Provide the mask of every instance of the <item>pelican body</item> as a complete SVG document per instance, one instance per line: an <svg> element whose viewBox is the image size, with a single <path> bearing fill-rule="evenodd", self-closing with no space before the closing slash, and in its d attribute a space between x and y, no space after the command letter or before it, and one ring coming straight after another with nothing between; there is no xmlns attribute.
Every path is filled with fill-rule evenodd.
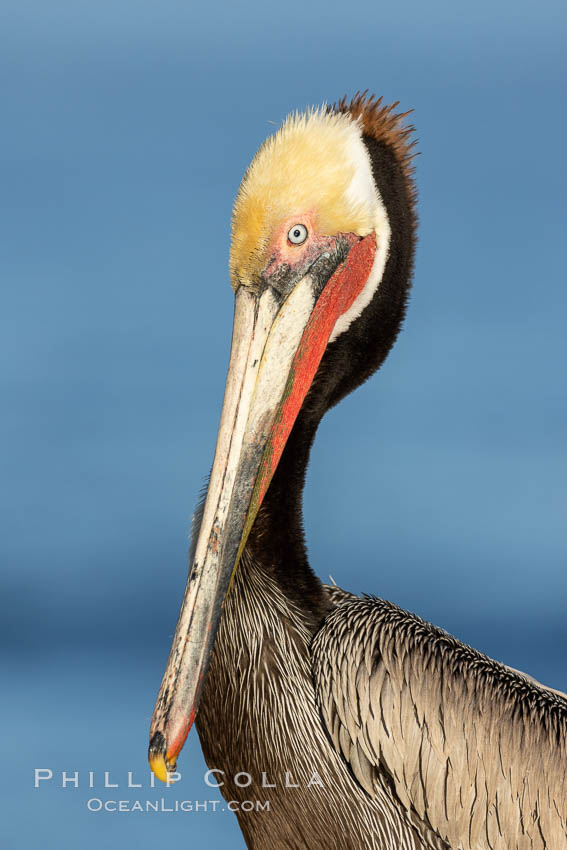
<svg viewBox="0 0 567 850"><path fill-rule="evenodd" d="M322 415L380 367L393 344L403 320L412 275L416 224L411 131L393 108L359 94L349 103L292 116L261 147L242 181L233 212L230 275L236 299L232 347L216 451L206 498L195 514L187 587L151 726L149 760L157 777L168 778L195 718L206 762L224 784L219 788L228 801L267 800L269 808L236 811L247 845L252 848L330 850L486 850L567 850L566 760L567 702L564 696L458 642L445 632L381 599L356 597L320 582L308 565L302 523L302 492L310 449ZM242 772L252 777L252 786L237 780Z"/></svg>

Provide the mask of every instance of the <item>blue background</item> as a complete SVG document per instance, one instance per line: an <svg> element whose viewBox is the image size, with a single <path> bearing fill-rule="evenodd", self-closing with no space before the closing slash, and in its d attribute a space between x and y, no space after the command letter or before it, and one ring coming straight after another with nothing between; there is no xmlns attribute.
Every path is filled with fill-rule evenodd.
<svg viewBox="0 0 567 850"><path fill-rule="evenodd" d="M230 340L232 300L227 271L230 210L243 171L261 141L290 111L367 88L414 110L419 142L420 237L414 289L405 329L382 372L326 417L315 445L305 497L306 528L313 567L353 591L375 592L421 614L496 658L563 690L567 687L565 538L565 216L565 3L407 2L195 4L160 0L4 0L0 33L1 127L0 146L2 306L0 316L3 479L1 511L2 616L3 846L63 850L159 846L208 838L211 845L243 846L233 814L89 814L86 799L153 799L145 759L148 726L185 580L190 515L212 459ZM180 764L184 782L167 799L218 799L202 782L204 768L196 734L191 735ZM35 767L53 769L54 781L33 789ZM80 771L80 788L60 788L62 771ZM120 790L102 789L105 769ZM126 789L128 769L144 790ZM88 789L88 770L95 771L95 789Z"/></svg>

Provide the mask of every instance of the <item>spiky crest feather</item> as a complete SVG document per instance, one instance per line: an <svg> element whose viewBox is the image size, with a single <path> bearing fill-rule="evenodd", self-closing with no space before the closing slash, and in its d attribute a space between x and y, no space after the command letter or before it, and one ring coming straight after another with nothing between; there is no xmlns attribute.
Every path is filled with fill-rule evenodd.
<svg viewBox="0 0 567 850"><path fill-rule="evenodd" d="M388 105L383 105L383 98L368 94L368 90L356 93L349 103L345 96L331 108L333 112L350 115L354 120L360 120L364 134L386 145L392 152L401 168L407 185L414 231L417 225L416 205L417 201L417 189L415 183L415 169L413 162L418 153L416 149L417 140L412 138L415 131L415 126L404 121L414 110L397 113L398 101Z"/></svg>

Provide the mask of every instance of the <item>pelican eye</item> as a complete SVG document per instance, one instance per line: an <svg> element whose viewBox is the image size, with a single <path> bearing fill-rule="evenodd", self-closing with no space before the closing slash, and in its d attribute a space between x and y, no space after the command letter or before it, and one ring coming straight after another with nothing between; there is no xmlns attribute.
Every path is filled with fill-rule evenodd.
<svg viewBox="0 0 567 850"><path fill-rule="evenodd" d="M291 227L288 233L288 238L291 243L295 245L299 245L305 242L307 238L308 234L307 228L302 224L296 224Z"/></svg>

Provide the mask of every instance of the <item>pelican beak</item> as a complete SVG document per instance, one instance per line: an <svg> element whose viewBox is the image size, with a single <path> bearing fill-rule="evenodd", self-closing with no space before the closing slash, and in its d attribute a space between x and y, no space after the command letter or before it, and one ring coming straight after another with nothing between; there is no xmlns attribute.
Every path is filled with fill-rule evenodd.
<svg viewBox="0 0 567 850"><path fill-rule="evenodd" d="M176 760L194 720L220 618L222 606L251 529L296 418L315 375L337 319L349 309L364 286L371 269L376 248L374 234L362 239L349 235L336 238L331 251L325 251L308 268L292 274L272 273L256 291L241 285L236 292L232 347L215 456L199 534L169 658L156 704L150 732L149 762L154 774L163 781L176 769Z"/></svg>

